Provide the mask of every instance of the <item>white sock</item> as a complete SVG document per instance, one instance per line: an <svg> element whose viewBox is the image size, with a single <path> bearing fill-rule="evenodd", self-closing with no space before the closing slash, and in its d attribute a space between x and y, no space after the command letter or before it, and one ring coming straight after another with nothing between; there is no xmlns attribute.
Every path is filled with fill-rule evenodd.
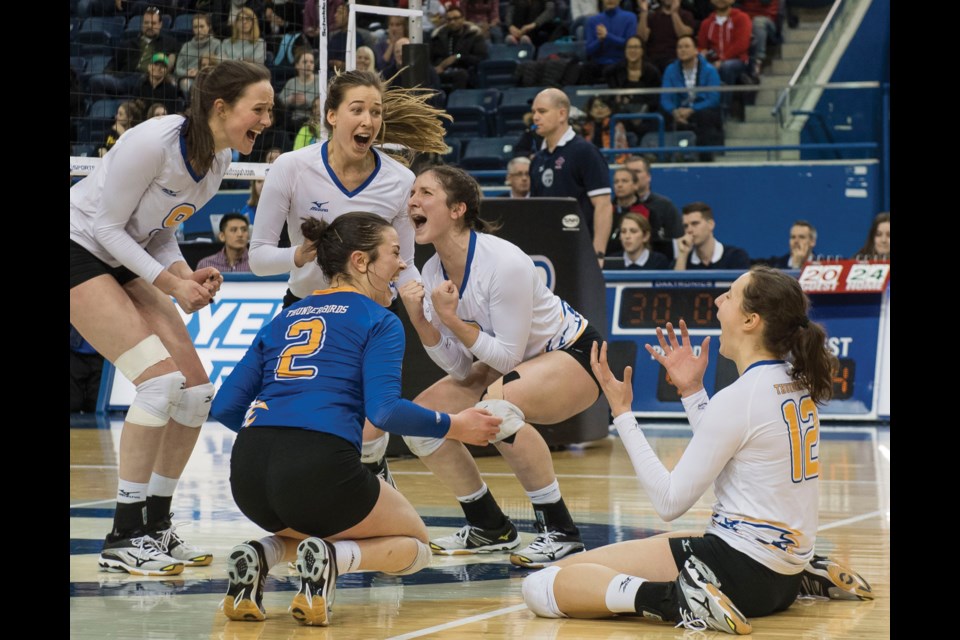
<svg viewBox="0 0 960 640"><path fill-rule="evenodd" d="M276 535L272 535L258 540L263 547L267 566L266 569L268 570L280 562L284 556L285 546L282 538Z"/></svg>
<svg viewBox="0 0 960 640"><path fill-rule="evenodd" d="M526 492L528 496L533 504L550 504L558 502L562 498L559 486L559 482L555 478L554 482L547 486L538 490Z"/></svg>
<svg viewBox="0 0 960 640"><path fill-rule="evenodd" d="M605 599L605 604L609 611L616 613L635 613L636 609L635 602L637 593L641 584L647 580L638 577L625 574L619 574L612 579L607 588Z"/></svg>
<svg viewBox="0 0 960 640"><path fill-rule="evenodd" d="M481 498L488 491L488 487L484 481L481 487L477 491L466 496L457 496L457 500L462 503L468 503L473 502Z"/></svg>
<svg viewBox="0 0 960 640"><path fill-rule="evenodd" d="M357 542L351 540L335 541L333 545L335 549L338 575L360 571L359 567L361 560L361 551Z"/></svg>
<svg viewBox="0 0 960 640"><path fill-rule="evenodd" d="M118 484L117 499L118 503L130 504L145 501L147 495L148 487L148 483L137 483L120 479Z"/></svg>
<svg viewBox="0 0 960 640"><path fill-rule="evenodd" d="M154 472L151 475L146 495L164 497L171 497L173 494L178 484L180 478L170 478L162 476Z"/></svg>

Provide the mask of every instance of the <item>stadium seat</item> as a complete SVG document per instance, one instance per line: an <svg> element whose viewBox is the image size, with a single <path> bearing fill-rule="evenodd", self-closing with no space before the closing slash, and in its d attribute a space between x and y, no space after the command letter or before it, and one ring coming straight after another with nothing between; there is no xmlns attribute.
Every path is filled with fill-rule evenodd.
<svg viewBox="0 0 960 640"><path fill-rule="evenodd" d="M585 42L579 41L558 41L545 42L537 50L536 60L543 60L553 56L572 58L582 62L586 60Z"/></svg>
<svg viewBox="0 0 960 640"><path fill-rule="evenodd" d="M484 137L490 135L494 129L493 125L500 99L500 91L496 89L461 89L449 93L446 105L446 111L454 118L453 122L445 122L447 132L452 135L466 137Z"/></svg>
<svg viewBox="0 0 960 640"><path fill-rule="evenodd" d="M500 105L497 112L497 134L501 136L519 134L525 130L526 126L523 120L524 115L532 110L531 103L538 93L548 87L516 87L503 90Z"/></svg>
<svg viewBox="0 0 960 640"><path fill-rule="evenodd" d="M182 44L193 38L193 20L196 14L181 14L174 19L171 30L171 33L178 42Z"/></svg>
<svg viewBox="0 0 960 640"><path fill-rule="evenodd" d="M664 147L679 147L696 146L697 142L695 133L691 131L666 131L665 136ZM663 158L662 161L675 162L695 162L698 160L696 152L657 152L658 158ZM640 142L640 147L659 147L658 132L648 132L643 137Z"/></svg>
<svg viewBox="0 0 960 640"><path fill-rule="evenodd" d="M87 114L89 118L105 118L112 121L116 114L118 108L123 101L119 99L101 99L96 101L91 105L90 110Z"/></svg>
<svg viewBox="0 0 960 640"><path fill-rule="evenodd" d="M465 151L461 157L460 164L465 170L501 170L506 168L506 164L513 156L513 146L518 140L518 136L506 136L502 137L480 138L470 140Z"/></svg>
<svg viewBox="0 0 960 640"><path fill-rule="evenodd" d="M609 89L609 86L605 84L596 84L594 85L571 85L564 87L563 91L569 99L572 106L577 108L582 111L586 112L586 104L593 95L592 90ZM577 95L578 90L590 90L590 94ZM612 100L614 96L607 96L606 100Z"/></svg>
<svg viewBox="0 0 960 640"><path fill-rule="evenodd" d="M449 137L444 140L448 147L448 151L441 156L445 164L454 164L459 163L464 142L459 138L453 137Z"/></svg>

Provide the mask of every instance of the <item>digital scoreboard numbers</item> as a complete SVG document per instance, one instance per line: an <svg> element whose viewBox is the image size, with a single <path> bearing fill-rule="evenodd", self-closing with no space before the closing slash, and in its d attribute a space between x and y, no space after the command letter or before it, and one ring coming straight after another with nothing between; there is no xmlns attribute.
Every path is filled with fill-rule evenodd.
<svg viewBox="0 0 960 640"><path fill-rule="evenodd" d="M668 321L678 327L679 319L684 319L689 329L720 329L717 317L715 299L727 289L714 287L676 288L625 287L622 292L618 319L620 327L634 329L653 329L664 326Z"/></svg>
<svg viewBox="0 0 960 640"><path fill-rule="evenodd" d="M813 262L805 264L799 278L801 288L808 293L880 293L885 290L890 276L890 261L870 261L838 260Z"/></svg>

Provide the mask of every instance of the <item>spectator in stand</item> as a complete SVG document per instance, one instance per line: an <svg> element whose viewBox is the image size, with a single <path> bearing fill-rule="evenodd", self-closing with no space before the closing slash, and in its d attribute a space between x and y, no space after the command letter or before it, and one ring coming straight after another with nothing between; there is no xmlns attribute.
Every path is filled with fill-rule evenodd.
<svg viewBox="0 0 960 640"><path fill-rule="evenodd" d="M312 50L306 47L301 47L295 55L295 68L298 74L287 81L281 93L281 98L287 113L287 125L289 130L298 131L300 127L310 116L310 106L319 95L315 74L316 66L315 58Z"/></svg>
<svg viewBox="0 0 960 640"><path fill-rule="evenodd" d="M604 69L604 80L610 88L659 88L662 83L662 74L653 64L645 60L642 39L635 35L628 38L625 45L625 60ZM658 94L617 96L615 100L618 111L624 113L657 113L660 103ZM639 140L646 132L657 130L657 124L654 120L638 119L623 122L626 129L636 134Z"/></svg>
<svg viewBox="0 0 960 640"><path fill-rule="evenodd" d="M163 103L152 103L148 109L147 114L145 119L150 119L156 117L160 117L168 114L167 110Z"/></svg>
<svg viewBox="0 0 960 640"><path fill-rule="evenodd" d="M536 0L515 0L508 6L505 18L508 34L505 38L505 43L515 45L522 43L531 44L538 47L551 39L555 33L556 3L552 1Z"/></svg>
<svg viewBox="0 0 960 640"><path fill-rule="evenodd" d="M637 206L640 214L647 218L651 225L652 240L651 245L653 250L663 254L670 258L675 256L675 241L684 234L682 220L680 213L674 204L668 197L651 191L651 184L652 180L649 161L645 157L633 155L629 157L625 163L626 168L631 170L636 175Z"/></svg>
<svg viewBox="0 0 960 640"><path fill-rule="evenodd" d="M544 140L531 165L531 197L572 197L577 199L581 213L581 228L590 232L596 256L602 268L612 224L612 209L608 163L594 146L576 134L569 122L570 103L568 98L560 89L550 88L539 92L533 102L534 123Z"/></svg>
<svg viewBox="0 0 960 640"><path fill-rule="evenodd" d="M714 237L715 221L711 207L703 202L694 202L682 207L684 229L685 235L677 241L677 256L673 269L677 271L708 269L748 269L751 262L746 251L740 248L723 244Z"/></svg>
<svg viewBox="0 0 960 640"><path fill-rule="evenodd" d="M752 25L749 16L741 10L732 7L734 0L710 0L715 9L701 24L698 33L698 46L701 52L718 71L722 82L727 85L745 84L754 82L741 81L741 74L747 73L748 77L752 70L749 65L749 50L752 34ZM730 108L733 93L724 93L721 100L725 108Z"/></svg>
<svg viewBox="0 0 960 640"><path fill-rule="evenodd" d="M890 260L890 213L886 212L877 215L874 219L869 230L865 244L853 258L857 259Z"/></svg>
<svg viewBox="0 0 960 640"><path fill-rule="evenodd" d="M790 229L789 244L789 253L781 256L775 256L768 258L751 260L752 264L765 264L772 267L784 269L801 269L805 263L812 259L814 246L816 246L817 232L814 226L806 220L796 220Z"/></svg>
<svg viewBox="0 0 960 640"><path fill-rule="evenodd" d="M143 12L140 33L129 37L120 42L115 55L117 62L117 70L121 72L146 72L155 54L160 53L166 54L169 59L175 59L179 47L175 39L162 31L162 17L159 9L154 6L150 6Z"/></svg>
<svg viewBox="0 0 960 640"><path fill-rule="evenodd" d="M513 155L526 157L532 159L540 148L543 142L542 136L538 133L537 128L533 123L533 113L529 112L523 116L524 130L519 139L514 145L513 150Z"/></svg>
<svg viewBox="0 0 960 640"><path fill-rule="evenodd" d="M357 48L355 56L356 60L355 69L365 71L377 71L375 63L375 53L370 47L362 46Z"/></svg>
<svg viewBox="0 0 960 640"><path fill-rule="evenodd" d="M224 59L241 60L263 64L265 60L265 42L260 36L260 30L257 18L253 11L247 7L242 7L232 21L231 38L222 40L220 51L221 55Z"/></svg>
<svg viewBox="0 0 960 640"><path fill-rule="evenodd" d="M169 63L167 55L163 53L155 53L148 66L147 72L136 89L135 95L145 103L150 104L158 102L163 104L168 113L178 113L181 109L182 97L177 87L168 75Z"/></svg>
<svg viewBox="0 0 960 640"><path fill-rule="evenodd" d="M322 106L320 102L320 96L313 99L311 110L311 118L305 122L298 132L295 139L293 149L296 150L317 142L321 137L321 128Z"/></svg>
<svg viewBox="0 0 960 640"><path fill-rule="evenodd" d="M445 14L445 2L438 0L426 0L422 3L425 18L422 23L423 29L424 40L427 41L431 35L434 29L438 28L443 25Z"/></svg>
<svg viewBox="0 0 960 640"><path fill-rule="evenodd" d="M780 7L780 0L740 0L737 7L748 15L752 22L751 46L753 53L752 71L754 76L759 77L762 68L766 60L767 54L767 46L770 41L776 38Z"/></svg>
<svg viewBox="0 0 960 640"><path fill-rule="evenodd" d="M120 104L115 115L115 121L102 146L97 150L100 157L104 156L114 145L121 135L126 131L143 121L143 115L142 108L137 101L127 101Z"/></svg>
<svg viewBox="0 0 960 640"><path fill-rule="evenodd" d="M628 212L621 217L618 226L618 237L622 245L622 262L613 259L604 267L608 269L661 270L669 270L671 260L665 256L650 249L651 227L649 221L638 213Z"/></svg>
<svg viewBox="0 0 960 640"><path fill-rule="evenodd" d="M603 11L588 18L585 30L586 44L586 53L589 63L596 65L598 73L603 67L624 60L624 47L627 39L637 33L637 15L619 8L620 0L603 0Z"/></svg>
<svg viewBox="0 0 960 640"><path fill-rule="evenodd" d="M676 45L679 37L694 35L695 19L691 12L681 7L681 0L662 0L655 11L649 11L650 0L639 0L638 22L637 33L644 42L646 49L646 58L663 72L676 58Z"/></svg>
<svg viewBox="0 0 960 640"><path fill-rule="evenodd" d="M694 91L683 93L665 93L660 95L661 111L666 119L666 127L675 130L692 130L696 135L696 144L704 146L723 146L724 140L722 114L720 106L720 91ZM670 64L664 72L663 88L680 88L715 87L721 85L719 74L703 55L697 53L696 44L692 36L681 36L677 42L677 60ZM701 161L711 161L714 154L702 151L699 155Z"/></svg>
<svg viewBox="0 0 960 640"><path fill-rule="evenodd" d="M509 198L529 198L531 185L530 180L530 168L531 162L528 158L520 156L512 158L508 163L507 168L506 183L510 188Z"/></svg>
<svg viewBox="0 0 960 640"><path fill-rule="evenodd" d="M387 25L386 37L378 41L373 47L376 57L376 67L380 70L385 70L392 66L396 66L394 63L394 47L397 41L403 38L408 38L409 34L409 30L407 18L400 16L388 16Z"/></svg>
<svg viewBox="0 0 960 640"><path fill-rule="evenodd" d="M220 57L220 40L212 36L212 25L210 16L206 14L195 14L192 23L194 37L182 46L176 60L174 74L183 95L189 99L190 89L201 65L201 60L205 57L209 59L216 59Z"/></svg>
<svg viewBox="0 0 960 640"><path fill-rule="evenodd" d="M303 33L309 44L314 49L318 49L319 45L319 34L320 30L319 9L317 2L309 1L304 3L302 20L303 24Z"/></svg>
<svg viewBox="0 0 960 640"><path fill-rule="evenodd" d="M251 182L249 198L245 206L241 209L240 214L249 221L251 225L255 224L256 211L262 190L264 180L255 180ZM281 155L282 151L279 147L273 147L268 150L263 162L271 164ZM280 246L289 246L289 240L286 245Z"/></svg>
<svg viewBox="0 0 960 640"><path fill-rule="evenodd" d="M591 142L600 149L621 148L627 148L629 145L627 141L626 130L622 122L617 122L614 128L615 140L610 140L610 118L616 111L614 102L606 97L596 95L589 98L586 107L587 116L581 128L583 138ZM622 163L626 159L626 154L621 154L613 160L618 163Z"/></svg>
<svg viewBox="0 0 960 640"><path fill-rule="evenodd" d="M445 90L450 91L475 85L476 70L478 63L488 57L488 47L478 26L465 22L463 11L458 2L446 2L445 24L432 32L430 40L430 58Z"/></svg>
<svg viewBox="0 0 960 640"><path fill-rule="evenodd" d="M209 267L215 267L220 273L239 272L250 272L248 247L249 239L249 222L245 216L236 212L230 212L223 215L220 221L218 240L223 243L222 249L216 253L203 258L198 262L197 270Z"/></svg>
<svg viewBox="0 0 960 640"><path fill-rule="evenodd" d="M484 38L488 42L500 43L504 41L504 36L500 21L499 0L470 0L464 3L465 19L479 28Z"/></svg>

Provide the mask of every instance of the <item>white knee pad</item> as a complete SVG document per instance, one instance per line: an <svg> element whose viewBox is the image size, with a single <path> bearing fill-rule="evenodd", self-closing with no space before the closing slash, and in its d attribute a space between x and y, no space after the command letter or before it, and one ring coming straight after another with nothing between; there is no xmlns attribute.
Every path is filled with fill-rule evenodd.
<svg viewBox="0 0 960 640"><path fill-rule="evenodd" d="M475 405L477 408L486 409L493 415L503 419L499 427L500 430L496 438L490 443L499 442L513 435L523 427L526 423L524 413L515 405L506 400L498 399L487 399L479 402Z"/></svg>
<svg viewBox="0 0 960 640"><path fill-rule="evenodd" d="M522 582L522 596L529 610L539 617L552 618L563 618L568 617L559 610L554 594L553 587L556 576L561 569L557 567L548 567L528 575Z"/></svg>
<svg viewBox="0 0 960 640"><path fill-rule="evenodd" d="M210 411L215 389L213 383L207 383L185 389L178 400L171 405L170 417L180 424L188 427L199 428L206 421Z"/></svg>
<svg viewBox="0 0 960 640"><path fill-rule="evenodd" d="M436 438L412 436L403 436L403 439L410 451L419 457L425 457L430 455L436 451L444 442L444 438Z"/></svg>
<svg viewBox="0 0 960 640"><path fill-rule="evenodd" d="M414 540L417 546L417 554L412 563L405 569L395 572L385 572L391 575L409 575L418 572L429 565L433 554L430 548L427 544L423 543L418 540Z"/></svg>
<svg viewBox="0 0 960 640"><path fill-rule="evenodd" d="M382 437L362 443L361 452L361 462L367 464L379 462L385 456L389 441L389 433L383 433Z"/></svg>
<svg viewBox="0 0 960 640"><path fill-rule="evenodd" d="M135 424L148 427L162 427L166 425L170 417L171 405L179 400L185 383L185 378L178 370L164 375L148 379L136 387L136 395L126 415L126 421Z"/></svg>
<svg viewBox="0 0 960 640"><path fill-rule="evenodd" d="M132 382L150 367L166 359L171 357L157 335L152 334L124 353L117 358L114 365L126 378Z"/></svg>

